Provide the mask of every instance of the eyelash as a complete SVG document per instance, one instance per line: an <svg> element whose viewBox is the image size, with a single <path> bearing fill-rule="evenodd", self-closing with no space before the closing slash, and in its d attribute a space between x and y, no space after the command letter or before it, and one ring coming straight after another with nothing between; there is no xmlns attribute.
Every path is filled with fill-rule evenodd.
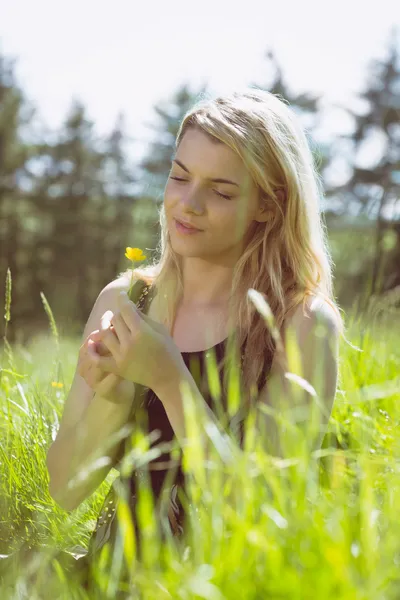
<svg viewBox="0 0 400 600"><path fill-rule="evenodd" d="M214 190L213 191L219 196L225 199L230 200L233 198L230 196L225 195L218 192ZM186 181L185 179L175 177L171 177L169 178L178 181Z"/></svg>

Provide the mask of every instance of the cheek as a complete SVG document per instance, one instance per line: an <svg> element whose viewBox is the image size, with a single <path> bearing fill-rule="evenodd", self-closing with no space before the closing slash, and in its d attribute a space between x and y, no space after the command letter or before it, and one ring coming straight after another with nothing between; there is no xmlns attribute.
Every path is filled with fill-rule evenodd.
<svg viewBox="0 0 400 600"><path fill-rule="evenodd" d="M171 195L169 187L169 183L167 183L164 189L163 202L166 207L170 204Z"/></svg>
<svg viewBox="0 0 400 600"><path fill-rule="evenodd" d="M248 229L250 217L247 205L237 201L232 201L216 198L210 198L204 208L209 231L212 235L221 240L239 241ZM165 187L163 201L165 214L169 221L176 212L176 209L179 204L179 197L173 190L173 186L167 183Z"/></svg>
<svg viewBox="0 0 400 600"><path fill-rule="evenodd" d="M167 183L164 189L163 202L164 207L166 215L173 214L179 212L180 204L180 196L172 182L171 183Z"/></svg>
<svg viewBox="0 0 400 600"><path fill-rule="evenodd" d="M244 213L242 208L237 206L222 206L214 212L212 223L213 232L220 234L224 241L240 241L247 230L248 226L248 216Z"/></svg>
<svg viewBox="0 0 400 600"><path fill-rule="evenodd" d="M166 218L168 219L176 212L175 207L176 209L173 199L172 195L167 191L164 193L163 204L164 210Z"/></svg>

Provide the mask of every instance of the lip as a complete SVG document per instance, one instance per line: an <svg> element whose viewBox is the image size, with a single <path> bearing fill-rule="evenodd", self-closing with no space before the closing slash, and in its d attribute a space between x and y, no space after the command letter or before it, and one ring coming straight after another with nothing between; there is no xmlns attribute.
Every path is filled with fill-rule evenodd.
<svg viewBox="0 0 400 600"><path fill-rule="evenodd" d="M184 221L178 220L180 219L174 218L175 222L182 225L187 229L193 231L201 231L203 230L194 227L190 224Z"/></svg>

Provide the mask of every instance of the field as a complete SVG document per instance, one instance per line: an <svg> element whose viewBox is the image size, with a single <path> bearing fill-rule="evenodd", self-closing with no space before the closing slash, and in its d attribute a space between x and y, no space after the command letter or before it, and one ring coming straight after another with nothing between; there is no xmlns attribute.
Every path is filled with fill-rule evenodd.
<svg viewBox="0 0 400 600"><path fill-rule="evenodd" d="M294 452L293 460L279 460L266 454L260 441L255 439L233 465L222 465L216 457L213 469L206 470L193 449L191 499L196 507L190 514L190 529L184 545L180 546L171 538L161 543L154 526L149 495L144 488L140 501L140 525L146 533L143 560L135 563L135 541L126 522L126 540L121 549L121 563L131 563L131 597L153 600L201 598L213 600L262 599L357 599L386 600L400 598L400 522L398 516L400 501L399 443L400 401L400 333L398 312L386 311L359 317L346 313L347 335L351 345L341 340L341 378L327 434L320 452ZM51 557L61 550L77 551L86 547L104 496L117 473L113 470L94 494L71 513L64 512L49 496L45 454L56 434L65 394L69 389L76 363L78 339L59 338L54 325L48 336L36 337L28 346L3 347L1 359L0 419L0 549L4 578L0 586L0 598L116 598L118 559L110 566L105 556L97 574L99 591L88 597ZM139 439L142 456L146 456L146 440Z"/></svg>

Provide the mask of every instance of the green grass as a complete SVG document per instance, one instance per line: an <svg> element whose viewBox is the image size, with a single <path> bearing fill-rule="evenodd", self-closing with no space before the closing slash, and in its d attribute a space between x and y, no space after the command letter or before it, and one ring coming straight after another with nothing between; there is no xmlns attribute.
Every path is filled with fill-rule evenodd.
<svg viewBox="0 0 400 600"><path fill-rule="evenodd" d="M354 348L341 341L341 381L322 450L318 453L296 452L293 460L277 460L267 454L258 439L231 465L222 466L215 453L214 468L206 470L202 461L194 460L191 466L194 475L190 493L193 500L187 537L179 547L172 538L161 544L154 523L150 500L144 488L140 501L140 525L146 532L143 560L133 564L131 578L131 597L149 600L204 598L212 600L317 598L389 600L400 597L400 522L398 516L400 501L399 429L400 413L400 371L399 314L393 312L359 319L347 314L348 336ZM0 555L16 554L0 588L0 598L116 598L117 581L104 553L98 572L98 591L89 596L77 587L61 566L49 562L53 552L80 546L86 547L103 499L117 472L113 470L95 493L72 513L66 513L54 503L47 490L46 452L56 433L65 395L69 388L77 360L78 340L58 339L53 327L52 334L34 339L27 347L12 347L12 355L3 348L0 388L0 461L1 465L0 500ZM34 585L30 580L21 546L38 550ZM130 560L135 551L134 539L127 535L121 558ZM146 439L137 442L142 456L146 456ZM63 382L64 388L52 387L51 381Z"/></svg>

